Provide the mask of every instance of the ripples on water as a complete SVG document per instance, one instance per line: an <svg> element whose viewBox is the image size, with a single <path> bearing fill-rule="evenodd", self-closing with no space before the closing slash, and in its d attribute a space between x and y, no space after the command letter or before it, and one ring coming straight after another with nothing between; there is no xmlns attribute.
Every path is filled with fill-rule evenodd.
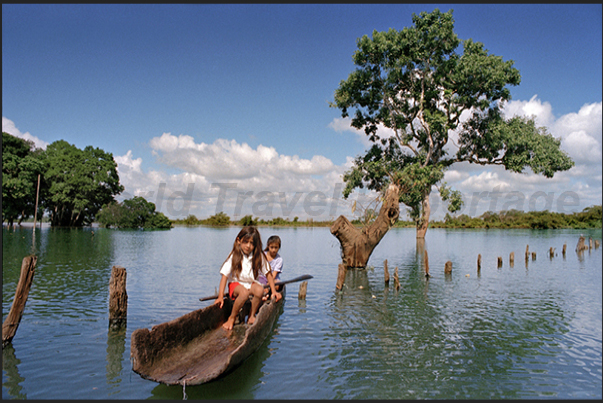
<svg viewBox="0 0 603 403"><path fill-rule="evenodd" d="M414 230L391 230L375 250L366 270L349 270L342 292L335 290L339 252L339 242L325 229L259 228L264 240L275 232L284 240L281 252L285 262L283 280L311 273L306 300L297 300L298 283L289 284L283 311L263 346L230 375L205 385L184 388L159 385L132 373L129 355L131 331L158 324L212 303L198 301L200 297L214 294L219 281L218 269L230 250L238 229L176 228L170 231L112 231L108 230L46 231L37 239L38 265L22 322L12 344L3 350L3 398L134 399L158 398L167 399L448 399L601 398L601 248L579 257L574 250L579 231L450 231L430 229L424 246L415 244ZM31 231L3 231L3 312L10 310L22 259L30 250ZM117 332L108 331L108 282L113 264L127 268L128 314L127 329ZM422 247L429 252L430 279L424 277ZM387 258L391 278L389 286L384 284L383 261ZM527 244L538 256L526 264L523 255ZM394 267L398 267L401 289L393 289ZM452 275L444 275L444 263L450 259L453 265ZM554 246L559 254L550 260L547 249ZM476 272L477 253L482 254L482 269ZM507 257L513 250L516 262L511 268ZM560 256L563 243L569 244L566 258ZM503 256L503 267L496 268L497 256ZM601 230L589 233L600 240Z"/></svg>

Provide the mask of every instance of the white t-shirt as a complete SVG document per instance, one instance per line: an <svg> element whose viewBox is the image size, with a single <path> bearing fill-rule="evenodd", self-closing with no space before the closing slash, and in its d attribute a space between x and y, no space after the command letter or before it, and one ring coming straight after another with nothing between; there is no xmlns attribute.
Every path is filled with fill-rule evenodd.
<svg viewBox="0 0 603 403"><path fill-rule="evenodd" d="M243 255L242 264L241 262L242 268L238 278L235 278L232 273L232 253L220 268L220 273L227 276L229 282L238 282L249 290L253 282L259 282L254 278L252 266L253 254L248 255ZM270 267L267 261L264 258L260 273L266 275L269 270L270 272Z"/></svg>

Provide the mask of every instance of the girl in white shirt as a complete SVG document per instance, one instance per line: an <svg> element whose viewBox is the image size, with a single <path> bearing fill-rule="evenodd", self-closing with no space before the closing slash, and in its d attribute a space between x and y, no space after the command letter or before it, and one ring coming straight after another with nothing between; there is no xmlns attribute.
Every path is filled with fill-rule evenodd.
<svg viewBox="0 0 603 403"><path fill-rule="evenodd" d="M254 226L246 226L239 233L236 238L231 252L222 266L220 271L221 275L218 298L213 302L222 308L224 303L224 291L228 282L229 294L234 301L231 314L223 326L226 330L232 329L236 317L246 301L252 295L251 308L247 323L251 325L255 322L255 317L263 295L263 286L257 279L260 274L264 274L270 286L273 298L278 302L283 296L275 290L273 274L262 250L262 244L260 234Z"/></svg>

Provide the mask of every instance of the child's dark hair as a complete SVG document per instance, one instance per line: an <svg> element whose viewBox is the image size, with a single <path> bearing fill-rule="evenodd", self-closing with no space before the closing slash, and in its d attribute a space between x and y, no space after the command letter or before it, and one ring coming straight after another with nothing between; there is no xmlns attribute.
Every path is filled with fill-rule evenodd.
<svg viewBox="0 0 603 403"><path fill-rule="evenodd" d="M280 237L276 235L273 235L269 237L267 241L265 251L268 251L269 249L270 244L275 243L277 243L280 250L281 246L281 241Z"/></svg>
<svg viewBox="0 0 603 403"><path fill-rule="evenodd" d="M229 256L232 255L232 272L235 278L241 273L242 265L243 253L237 241L244 241L251 238L254 246L253 252L252 263L254 278L257 278L261 267L264 262L264 255L262 252L262 243L260 235L257 229L252 226L243 227L237 236L233 245L233 248Z"/></svg>

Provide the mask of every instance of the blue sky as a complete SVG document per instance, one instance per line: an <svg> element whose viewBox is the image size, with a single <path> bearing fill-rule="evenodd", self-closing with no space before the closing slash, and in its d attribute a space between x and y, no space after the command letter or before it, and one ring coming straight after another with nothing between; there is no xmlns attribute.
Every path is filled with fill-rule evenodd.
<svg viewBox="0 0 603 403"><path fill-rule="evenodd" d="M530 173L512 174L495 167L456 165L444 177L448 184L462 192L466 201L463 213L479 216L483 211L511 209L574 212L601 202L602 4L444 4L312 4L80 5L2 4L2 103L3 131L34 140L41 147L61 139L82 148L91 145L112 153L118 163L121 181L126 189L120 199L143 195L170 218L183 218L190 213L204 218L221 210L235 219L247 214L268 218L278 217L328 219L341 214L352 217L351 201L367 208L374 194L358 190L346 201L341 200L342 173L349 168L351 160L367 148L366 136L350 128L337 109L327 106L339 84L354 68L352 58L358 37L391 28L399 30L412 25L412 13L452 10L458 38L482 42L490 52L512 61L523 77L520 86L511 87L512 99L508 106L508 114L536 115L538 123L562 140L562 147L574 160L577 166L550 179ZM433 191L433 219L440 219L446 212Z"/></svg>

